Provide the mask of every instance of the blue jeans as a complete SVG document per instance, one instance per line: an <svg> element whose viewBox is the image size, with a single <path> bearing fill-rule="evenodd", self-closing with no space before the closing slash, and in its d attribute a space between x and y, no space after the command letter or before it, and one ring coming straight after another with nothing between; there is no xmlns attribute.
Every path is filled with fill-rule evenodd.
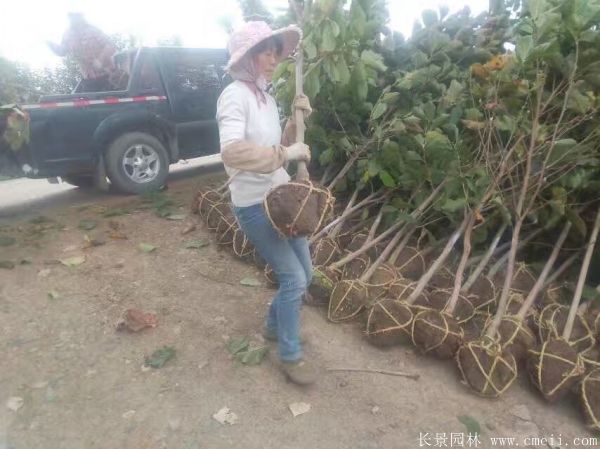
<svg viewBox="0 0 600 449"><path fill-rule="evenodd" d="M278 337L278 345L280 358L284 361L296 361L302 358L302 349L299 336L300 318L300 309L303 296L312 279L312 265L308 242L306 238L293 238L289 239L281 238L270 222L261 204L245 207L234 207L234 212L241 228L258 251L260 255L273 269L278 281L279 287L269 309L266 324L268 330L276 333Z"/></svg>

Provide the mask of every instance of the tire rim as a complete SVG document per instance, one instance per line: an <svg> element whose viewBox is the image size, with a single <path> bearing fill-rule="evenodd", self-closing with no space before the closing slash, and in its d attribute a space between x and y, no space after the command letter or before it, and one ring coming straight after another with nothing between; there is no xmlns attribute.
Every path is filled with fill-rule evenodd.
<svg viewBox="0 0 600 449"><path fill-rule="evenodd" d="M127 149L122 160L122 165L125 173L129 179L138 184L151 182L158 176L161 166L160 157L155 149L145 144L136 144Z"/></svg>

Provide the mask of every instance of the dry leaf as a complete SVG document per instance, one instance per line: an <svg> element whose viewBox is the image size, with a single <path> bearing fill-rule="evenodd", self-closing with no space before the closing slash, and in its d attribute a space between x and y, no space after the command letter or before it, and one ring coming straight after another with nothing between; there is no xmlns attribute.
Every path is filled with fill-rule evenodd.
<svg viewBox="0 0 600 449"><path fill-rule="evenodd" d="M233 425L237 423L238 419L237 415L231 411L228 407L224 407L216 413L211 416L221 424L226 424Z"/></svg>
<svg viewBox="0 0 600 449"><path fill-rule="evenodd" d="M142 251L146 253L148 253L152 252L156 250L156 246L146 243L140 243L138 246L138 248Z"/></svg>
<svg viewBox="0 0 600 449"><path fill-rule="evenodd" d="M20 397L11 397L7 400L6 405L6 407L12 411L16 412L17 411L22 407L24 403L24 399Z"/></svg>
<svg viewBox="0 0 600 449"><path fill-rule="evenodd" d="M133 332L137 332L147 327L157 327L157 316L155 313L147 312L137 309L128 309L124 312L123 319L117 325L117 330L128 330Z"/></svg>
<svg viewBox="0 0 600 449"><path fill-rule="evenodd" d="M83 256L76 256L65 259L60 260L60 262L64 265L68 267L74 267L80 265L84 263L86 259L85 255L81 255Z"/></svg>
<svg viewBox="0 0 600 449"><path fill-rule="evenodd" d="M123 233L122 232L115 229L114 229L108 233L108 235L111 239L120 240L125 240L129 238Z"/></svg>
<svg viewBox="0 0 600 449"><path fill-rule="evenodd" d="M297 402L299 403L293 403L289 404L289 408L293 415L293 417L296 417L303 414L307 413L311 409L311 405L307 403L301 402Z"/></svg>
<svg viewBox="0 0 600 449"><path fill-rule="evenodd" d="M196 224L192 222L188 223L187 223L181 232L181 235L186 235L196 230Z"/></svg>

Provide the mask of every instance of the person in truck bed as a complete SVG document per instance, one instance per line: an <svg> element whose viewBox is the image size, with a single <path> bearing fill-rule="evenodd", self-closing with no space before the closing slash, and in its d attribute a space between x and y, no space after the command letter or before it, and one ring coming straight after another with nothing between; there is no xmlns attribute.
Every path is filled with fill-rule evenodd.
<svg viewBox="0 0 600 449"><path fill-rule="evenodd" d="M113 57L117 49L110 37L88 22L81 13L73 12L68 14L70 26L65 33L60 44L48 42L49 46L54 53L61 57L70 56L75 60L79 67L82 77L82 84L78 90L82 92L95 92L112 90L109 78L115 67Z"/></svg>

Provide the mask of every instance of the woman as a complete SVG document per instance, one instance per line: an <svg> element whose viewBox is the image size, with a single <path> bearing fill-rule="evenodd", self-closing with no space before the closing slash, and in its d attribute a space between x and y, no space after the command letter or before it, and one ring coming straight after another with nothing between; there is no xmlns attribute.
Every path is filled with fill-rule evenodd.
<svg viewBox="0 0 600 449"><path fill-rule="evenodd" d="M266 339L277 342L282 371L296 384L310 384L316 380L316 369L304 359L299 334L300 310L303 295L312 278L312 266L307 238L284 239L280 237L267 218L262 204L265 196L271 188L288 182L290 178L283 166L290 161L310 161L310 149L302 143L293 143L289 136L296 126L286 126L283 140L277 106L273 98L266 90L277 64L293 52L301 37L301 30L294 26L274 31L264 22L249 22L232 34L228 47L231 56L227 69L234 80L222 93L217 104L217 118L219 126L222 159L230 179L229 187L236 217L242 229L264 260L273 268L280 286L270 306L263 333ZM307 118L311 111L307 97L299 96L293 106L302 110Z"/></svg>

